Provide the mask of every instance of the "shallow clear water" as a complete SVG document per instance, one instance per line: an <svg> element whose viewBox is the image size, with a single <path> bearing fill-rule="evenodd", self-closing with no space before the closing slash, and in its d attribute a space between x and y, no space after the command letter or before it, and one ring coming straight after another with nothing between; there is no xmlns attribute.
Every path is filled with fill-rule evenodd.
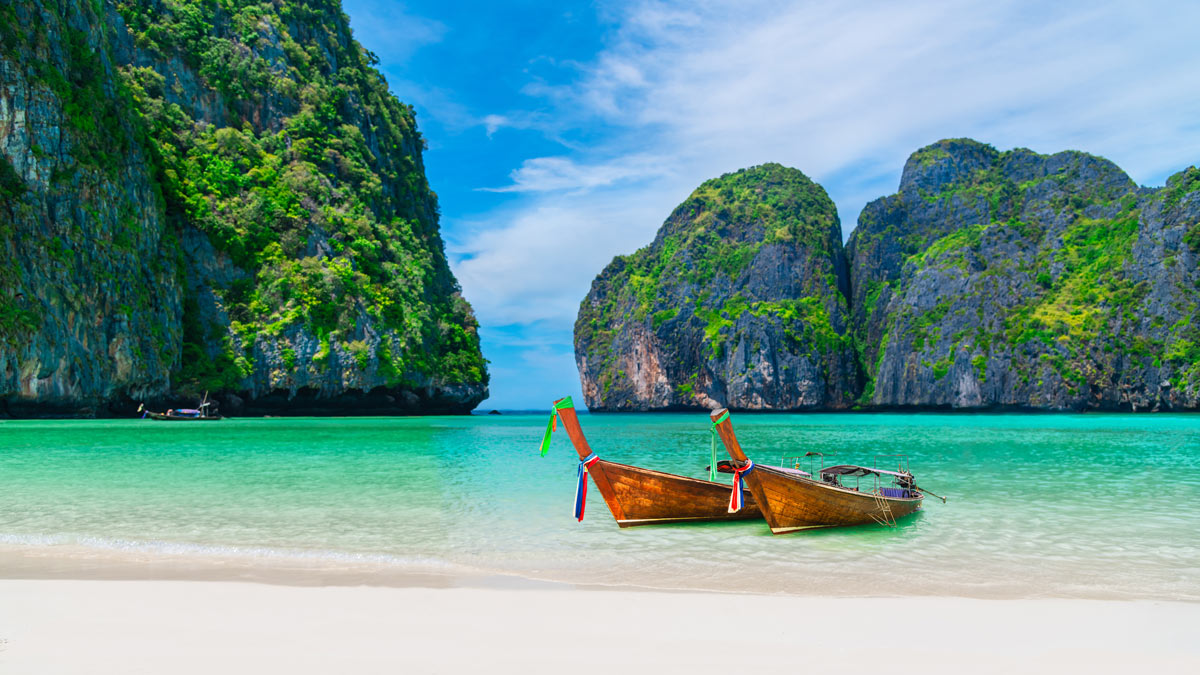
<svg viewBox="0 0 1200 675"><path fill-rule="evenodd" d="M780 592L865 595L938 594L1007 597L1050 596L1200 600L1200 416L1132 415L734 414L740 440L753 458L769 463L808 450L837 453L836 463L872 463L875 453L906 452L920 484L949 498L947 505L928 498L924 511L892 528L869 526L772 536L761 521L618 529L594 487L583 524L571 517L577 457L561 429L546 459L536 454L546 415L341 419L235 419L207 425L134 420L0 422L0 547L86 546L100 550L316 561L363 561L392 568L474 570L574 582ZM580 420L597 454L609 459L702 478L710 450L706 414L582 416Z"/></svg>

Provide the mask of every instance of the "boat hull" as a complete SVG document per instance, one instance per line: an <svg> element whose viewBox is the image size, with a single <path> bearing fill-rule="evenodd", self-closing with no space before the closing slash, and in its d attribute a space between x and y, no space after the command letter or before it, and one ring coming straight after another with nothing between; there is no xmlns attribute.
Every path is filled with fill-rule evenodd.
<svg viewBox="0 0 1200 675"><path fill-rule="evenodd" d="M590 461L588 473L617 523L621 528L657 524L757 519L762 517L754 498L748 491L743 490L743 508L734 514L728 512L732 486L724 484L657 471L595 458L579 424L570 396L554 402L555 410L581 461Z"/></svg>
<svg viewBox="0 0 1200 675"><path fill-rule="evenodd" d="M809 479L792 476L765 466L758 465L744 478L755 494L761 496L763 503L763 514L772 532L780 534L815 528L872 524L890 524L919 510L923 498L892 498L825 484Z"/></svg>
<svg viewBox="0 0 1200 675"><path fill-rule="evenodd" d="M595 481L619 526L624 527L672 523L760 519L762 515L750 491L744 491L744 506L739 512L728 513L731 486L709 481L681 476L599 459L589 472Z"/></svg>

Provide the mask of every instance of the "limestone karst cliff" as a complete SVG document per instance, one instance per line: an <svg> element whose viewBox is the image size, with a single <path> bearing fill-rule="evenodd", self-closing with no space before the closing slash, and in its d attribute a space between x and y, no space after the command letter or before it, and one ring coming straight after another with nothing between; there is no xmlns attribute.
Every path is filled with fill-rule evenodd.
<svg viewBox="0 0 1200 675"><path fill-rule="evenodd" d="M355 42L337 0L278 2L171 0L0 0L0 247L7 263L0 271L0 414L108 414L132 409L136 402L186 400L211 389L227 413L404 413L468 411L486 396L487 377L473 315L448 267L438 229L437 198L426 182L413 110L390 94L372 55Z"/></svg>
<svg viewBox="0 0 1200 675"><path fill-rule="evenodd" d="M576 355L588 407L601 411L703 408L719 404L742 409L874 408L1183 410L1200 408L1200 171L1193 167L1172 176L1162 189L1141 188L1110 161L1077 151L1043 155L1022 149L1003 152L967 138L939 142L915 152L905 165L898 193L867 204L844 252L835 233L790 239L786 263L776 258L782 250L766 245L779 212L767 207L768 195L779 195L778 174L795 171L769 164L709 181L671 215L649 248L618 258L599 275L581 306L575 333ZM837 222L823 189L806 181L800 192L824 199L816 210L786 212L785 217ZM737 184L733 210L712 198L727 181ZM762 242L742 255L735 242Z"/></svg>
<svg viewBox="0 0 1200 675"><path fill-rule="evenodd" d="M576 354L588 408L595 410L642 410L710 407L720 403L737 408L782 410L819 407L843 408L852 405L856 384L855 361L846 326L848 281L836 208L823 189L796 170L768 163L705 182L669 216L651 245L629 256L617 257L597 278L581 306L575 328Z"/></svg>
<svg viewBox="0 0 1200 675"><path fill-rule="evenodd" d="M1008 407L1066 410L1098 409L1193 409L1200 406L1200 271L1200 173L1194 167L1171 177L1163 189L1140 188L1111 161L1076 151L1044 155L1021 149L1003 152L969 139L943 141L920 150L907 161L898 193L867 204L848 244L856 341L861 345L865 376L863 403L877 406Z"/></svg>

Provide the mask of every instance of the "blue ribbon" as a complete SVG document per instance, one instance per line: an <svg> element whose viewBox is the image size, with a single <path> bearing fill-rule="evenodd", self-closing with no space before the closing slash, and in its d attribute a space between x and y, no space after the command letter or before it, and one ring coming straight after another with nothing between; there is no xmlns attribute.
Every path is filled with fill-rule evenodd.
<svg viewBox="0 0 1200 675"><path fill-rule="evenodd" d="M593 452L579 462L577 474L578 476L576 497L575 501L574 514L578 521L583 521L586 502L588 467L600 458Z"/></svg>

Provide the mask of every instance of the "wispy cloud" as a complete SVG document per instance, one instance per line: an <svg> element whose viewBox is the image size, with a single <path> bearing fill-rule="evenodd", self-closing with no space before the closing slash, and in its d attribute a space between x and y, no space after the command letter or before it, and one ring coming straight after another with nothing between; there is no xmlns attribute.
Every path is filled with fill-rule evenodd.
<svg viewBox="0 0 1200 675"><path fill-rule="evenodd" d="M646 226L658 218L659 205L631 204L602 194L541 200L536 207L499 213L484 221L452 224L458 233L447 242L448 253L458 279L482 323L495 326L549 322L555 330L569 330L591 278L631 241L639 240L655 228Z"/></svg>
<svg viewBox="0 0 1200 675"><path fill-rule="evenodd" d="M487 134L489 138L498 130L502 127L509 126L510 122L509 118L503 115L490 114L484 116L481 121L485 127Z"/></svg>
<svg viewBox="0 0 1200 675"><path fill-rule="evenodd" d="M360 43L373 45L376 53L385 62L393 66L405 62L418 48L440 42L448 32L448 27L440 22L410 13L402 3L380 3L367 0L343 0L343 9L354 17L352 28ZM404 39L394 39L399 34Z"/></svg>
<svg viewBox="0 0 1200 675"><path fill-rule="evenodd" d="M637 154L618 157L609 161L590 164L581 164L568 157L540 157L525 160L521 167L511 172L512 184L507 186L480 189L496 192L541 192L571 190L575 191L606 187L619 183L664 176L672 171L672 158L652 155Z"/></svg>

